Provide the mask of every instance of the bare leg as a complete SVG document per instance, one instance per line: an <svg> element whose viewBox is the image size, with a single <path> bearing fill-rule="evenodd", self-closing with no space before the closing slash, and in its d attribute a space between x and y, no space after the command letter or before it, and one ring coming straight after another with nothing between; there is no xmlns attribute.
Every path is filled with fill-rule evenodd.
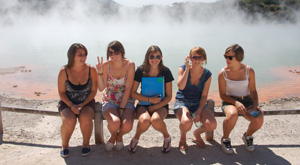
<svg viewBox="0 0 300 165"><path fill-rule="evenodd" d="M108 130L110 131L111 135L110 140L109 138L109 143L110 141L113 145L115 143L117 136L117 134L120 128L120 123L121 123L120 121L119 114L117 110L118 109L112 108L110 108L105 111L104 116L108 123Z"/></svg>
<svg viewBox="0 0 300 165"><path fill-rule="evenodd" d="M61 127L62 147L62 149L68 149L69 145L69 141L74 130L76 125L76 117L74 113L68 108L61 111L62 124Z"/></svg>
<svg viewBox="0 0 300 165"><path fill-rule="evenodd" d="M89 148L90 137L91 137L93 129L93 120L92 122L94 115L94 111L91 107L87 106L88 107L83 107L80 113L79 118L80 126L83 137L83 148Z"/></svg>
<svg viewBox="0 0 300 165"><path fill-rule="evenodd" d="M140 137L140 135L149 129L151 123L150 122L150 116L148 112L145 107L139 107L138 111L137 109L138 122L135 136L133 137L138 140Z"/></svg>
<svg viewBox="0 0 300 165"><path fill-rule="evenodd" d="M216 120L214 116L209 110L210 109L204 108L201 114L200 122L202 123L202 126L194 131L194 135L196 139L196 144L200 147L205 147L205 144L201 137L201 134L204 132L209 132L215 130L217 126L217 124Z"/></svg>
<svg viewBox="0 0 300 165"><path fill-rule="evenodd" d="M182 150L185 150L187 146L186 143L186 133L192 128L192 124L193 124L192 118L188 109L184 108L181 108L183 109L177 111L176 115L180 122L179 127L181 135L179 144L179 148Z"/></svg>
<svg viewBox="0 0 300 165"><path fill-rule="evenodd" d="M250 123L247 130L246 135L247 136L252 136L255 132L261 128L263 124L264 118L263 114L261 115L257 118L252 117L251 115L247 113L244 117L249 121L250 121Z"/></svg>
<svg viewBox="0 0 300 165"><path fill-rule="evenodd" d="M169 133L168 133L166 125L164 121L165 117L166 119L167 113L167 112L165 108L163 107L155 111L152 115L151 119L151 123L154 129L162 133L164 137L165 138L166 138L170 137Z"/></svg>
<svg viewBox="0 0 300 165"><path fill-rule="evenodd" d="M122 122L120 130L118 133L118 135L116 140L117 142L121 142L122 140L122 136L127 133L131 131L133 126L134 118L135 113L134 110L130 109L125 109L125 110L122 115L122 120L121 120Z"/></svg>
<svg viewBox="0 0 300 165"><path fill-rule="evenodd" d="M238 111L236 107L232 105L227 105L229 106L226 106L225 110L225 114L226 116L223 122L223 138L228 138L230 133L236 124L236 123L238 119Z"/></svg>

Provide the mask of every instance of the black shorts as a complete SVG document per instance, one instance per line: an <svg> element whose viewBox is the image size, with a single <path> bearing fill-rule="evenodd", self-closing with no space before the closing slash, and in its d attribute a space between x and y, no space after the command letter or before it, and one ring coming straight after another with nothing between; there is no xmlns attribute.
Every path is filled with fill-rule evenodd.
<svg viewBox="0 0 300 165"><path fill-rule="evenodd" d="M60 112L65 109L68 108L69 108L61 99L58 104L58 111ZM92 100L87 104L84 106L88 106L95 110L95 99Z"/></svg>
<svg viewBox="0 0 300 165"><path fill-rule="evenodd" d="M135 109L136 113L139 107L145 107L147 110L150 105L143 105L137 104ZM164 106L163 106L167 111L168 114L169 110L169 105L168 104Z"/></svg>

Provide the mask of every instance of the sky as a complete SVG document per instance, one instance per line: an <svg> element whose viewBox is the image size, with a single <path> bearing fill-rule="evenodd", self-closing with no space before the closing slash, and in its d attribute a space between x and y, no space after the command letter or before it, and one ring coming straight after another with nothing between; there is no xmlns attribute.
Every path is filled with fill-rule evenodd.
<svg viewBox="0 0 300 165"><path fill-rule="evenodd" d="M145 5L155 4L160 5L172 5L172 3L177 2L188 2L186 1L195 2L202 2L209 3L219 1L217 0L137 0L139 1L135 0L113 0L116 2L125 6L132 7L141 7Z"/></svg>

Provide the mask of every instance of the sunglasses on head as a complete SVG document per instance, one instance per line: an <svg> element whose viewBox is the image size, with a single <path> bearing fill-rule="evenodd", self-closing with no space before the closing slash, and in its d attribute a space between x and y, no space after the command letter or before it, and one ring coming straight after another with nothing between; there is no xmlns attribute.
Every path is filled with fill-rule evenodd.
<svg viewBox="0 0 300 165"><path fill-rule="evenodd" d="M234 59L232 58L236 56L226 56L228 55L224 54L224 58L227 59L231 60Z"/></svg>
<svg viewBox="0 0 300 165"><path fill-rule="evenodd" d="M203 60L205 58L202 56L190 56L191 59L196 60Z"/></svg>
<svg viewBox="0 0 300 165"><path fill-rule="evenodd" d="M118 51L109 51L108 54L110 56L114 55L118 55L122 52Z"/></svg>
<svg viewBox="0 0 300 165"><path fill-rule="evenodd" d="M153 56L155 55L151 55L148 57L152 60L155 58L159 60L161 59L161 55Z"/></svg>

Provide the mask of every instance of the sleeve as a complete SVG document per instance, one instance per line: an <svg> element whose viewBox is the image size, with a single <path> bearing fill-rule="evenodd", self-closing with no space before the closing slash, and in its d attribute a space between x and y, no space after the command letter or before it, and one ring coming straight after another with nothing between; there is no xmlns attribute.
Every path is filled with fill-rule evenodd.
<svg viewBox="0 0 300 165"><path fill-rule="evenodd" d="M208 69L204 69L206 70L205 81L206 82L212 75L212 74Z"/></svg>
<svg viewBox="0 0 300 165"><path fill-rule="evenodd" d="M170 82L174 80L173 76L169 68L166 67L164 70L164 74L163 75L165 79L165 83L166 83Z"/></svg>
<svg viewBox="0 0 300 165"><path fill-rule="evenodd" d="M141 67L138 67L136 71L135 70L135 74L134 81L141 82L142 74L143 76L143 71Z"/></svg>

